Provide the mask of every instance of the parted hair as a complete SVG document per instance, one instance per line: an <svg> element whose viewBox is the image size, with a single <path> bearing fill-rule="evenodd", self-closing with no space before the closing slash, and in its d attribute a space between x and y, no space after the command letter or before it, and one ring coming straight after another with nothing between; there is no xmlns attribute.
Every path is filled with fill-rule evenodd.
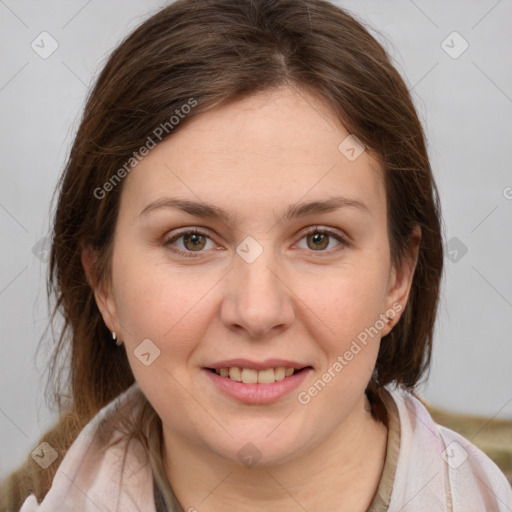
<svg viewBox="0 0 512 512"><path fill-rule="evenodd" d="M135 382L124 348L116 346L103 320L81 262L83 247L92 247L98 256L94 274L95 283L110 283L113 236L123 187L123 179L99 196L98 192L143 145L159 126L166 123L193 98L196 103L164 137L169 137L200 114L255 94L285 85L304 88L325 100L349 132L357 137L382 165L387 199L388 235L392 262L400 266L410 255L410 236L415 226L420 226L422 235L411 289L406 307L392 331L383 338L368 392L375 393L390 382L413 392L429 367L443 265L440 203L427 152L425 136L411 94L384 47L353 14L325 0L178 0L152 15L121 42L109 56L87 98L85 109L57 188L47 286L53 314L51 324L64 319L53 338L53 358L48 371L48 395L59 412L59 421L42 437L57 450L60 460L83 427L97 412ZM1 510L16 510L32 491L40 501L50 487L58 463L43 471L29 456L24 464L3 483Z"/></svg>

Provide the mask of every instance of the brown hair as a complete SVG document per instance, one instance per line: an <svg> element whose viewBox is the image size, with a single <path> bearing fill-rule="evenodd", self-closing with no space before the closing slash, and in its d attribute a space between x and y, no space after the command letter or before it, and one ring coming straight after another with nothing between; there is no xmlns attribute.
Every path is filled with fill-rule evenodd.
<svg viewBox="0 0 512 512"><path fill-rule="evenodd" d="M166 136L182 128L193 118L212 109L256 93L285 85L304 88L326 100L351 134L356 135L383 165L387 200L389 244L393 263L401 264L408 255L410 234L417 224L423 232L408 305L396 326L382 341L376 368L367 390L375 392L391 381L412 391L428 368L443 265L440 206L437 189L432 175L422 128L407 87L383 48L351 14L324 0L179 0L156 13L128 36L112 53L91 92L59 186L60 192L54 220L47 293L56 295L54 315L62 313L65 324L55 346L50 375L55 401L66 420L57 423L63 454L82 427L97 411L131 385L134 379L124 350L116 347L98 309L81 263L81 249L90 244L99 256L96 272L97 282L108 283L114 230L123 180L108 189L101 200L95 195L146 142L150 135L193 98L197 104ZM61 378L62 354L69 348L70 368L69 383ZM48 485L42 486L38 498L43 496Z"/></svg>

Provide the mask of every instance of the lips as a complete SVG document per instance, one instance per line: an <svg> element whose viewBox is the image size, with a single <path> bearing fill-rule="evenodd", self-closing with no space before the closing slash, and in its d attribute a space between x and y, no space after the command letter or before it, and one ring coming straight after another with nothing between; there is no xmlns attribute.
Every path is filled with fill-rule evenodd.
<svg viewBox="0 0 512 512"><path fill-rule="evenodd" d="M266 368L259 370L252 368L231 366L227 368L224 364L233 364L234 360L226 362L217 363L211 367L203 367L202 372L218 391L240 402L248 404L261 405L274 403L288 395L299 387L313 370L313 366L305 366L291 362L299 368L288 367L290 375L286 377L286 367L281 366ZM249 366L263 366L270 363L266 361L262 363L249 362ZM231 372L236 379L239 374L240 382L230 377ZM285 373L285 377L278 381L276 377L281 378L283 369ZM248 364L247 360L242 364ZM212 368L216 365L220 368ZM269 382L273 375L273 381Z"/></svg>
<svg viewBox="0 0 512 512"><path fill-rule="evenodd" d="M302 364L302 363L294 361L282 359L269 359L262 361L254 361L247 359L240 358L236 359L232 359L205 365L206 368L213 369L217 369L235 367L252 369L257 370L264 370L264 369L281 367L297 369L301 369L307 367L307 363Z"/></svg>

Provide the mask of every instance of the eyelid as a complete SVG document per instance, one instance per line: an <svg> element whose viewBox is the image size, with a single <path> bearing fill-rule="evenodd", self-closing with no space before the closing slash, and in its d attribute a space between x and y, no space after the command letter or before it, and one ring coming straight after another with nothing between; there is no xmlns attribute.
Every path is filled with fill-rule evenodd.
<svg viewBox="0 0 512 512"><path fill-rule="evenodd" d="M191 227L184 227L174 231L172 236L164 238L163 244L173 252L186 257L200 257L200 255L206 251L184 251L171 245L172 243L183 236L189 234L195 234L206 237L215 243L211 236L210 232L207 228ZM333 228L323 227L320 225L315 225L304 228L299 234L298 243L306 236L317 232L328 236L335 239L339 242L340 247L328 250L329 251L317 251L311 250L312 253L317 253L320 257L331 255L336 252L341 248L350 246L351 244L347 236L341 234Z"/></svg>
<svg viewBox="0 0 512 512"><path fill-rule="evenodd" d="M309 234L317 232L323 233L327 234L344 242L348 244L349 242L348 236L344 234L338 229L328 227L324 227L321 225L315 225L305 228L301 233L301 238Z"/></svg>

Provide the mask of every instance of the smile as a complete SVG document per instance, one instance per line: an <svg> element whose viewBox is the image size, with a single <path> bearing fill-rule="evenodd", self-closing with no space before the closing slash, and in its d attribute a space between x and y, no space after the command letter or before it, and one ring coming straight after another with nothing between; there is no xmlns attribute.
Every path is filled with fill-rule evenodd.
<svg viewBox="0 0 512 512"><path fill-rule="evenodd" d="M267 404L275 402L295 390L313 369L311 366L296 368L280 366L260 369L237 367L233 366L221 368L203 368L205 373L218 391L244 403L251 404Z"/></svg>
<svg viewBox="0 0 512 512"><path fill-rule="evenodd" d="M280 367L258 370L247 368L232 367L228 368L212 369L219 376L229 378L237 382L242 382L246 384L253 384L257 383L264 384L270 384L276 381L281 381L287 377L293 375L295 371L300 371L293 368L286 368L281 366Z"/></svg>

